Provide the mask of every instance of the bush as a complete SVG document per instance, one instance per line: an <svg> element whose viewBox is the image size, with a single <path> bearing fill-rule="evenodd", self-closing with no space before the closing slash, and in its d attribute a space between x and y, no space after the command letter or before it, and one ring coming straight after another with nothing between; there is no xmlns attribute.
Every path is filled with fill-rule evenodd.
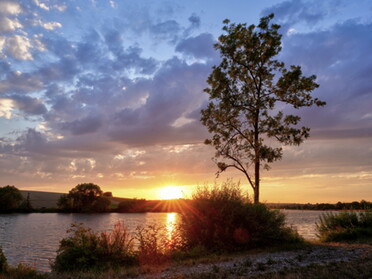
<svg viewBox="0 0 372 279"><path fill-rule="evenodd" d="M83 227L82 225L73 224L68 232L72 235L61 240L59 249L55 261L52 265L52 269L59 272L63 271L84 270L94 269L99 270L105 269L111 267L116 267L120 265L125 265L125 266L134 264L135 258L133 248L133 240L130 236L127 229L123 223L116 223L112 232L95 233L91 229Z"/></svg>
<svg viewBox="0 0 372 279"><path fill-rule="evenodd" d="M372 209L364 212L355 212L345 211L337 214L329 213L324 214L320 216L320 221L316 225L319 239L324 242L339 241L356 241L360 239L368 238L372 238Z"/></svg>
<svg viewBox="0 0 372 279"><path fill-rule="evenodd" d="M164 228L155 225L151 225L147 227L137 227L136 232L136 237L135 237L138 242L138 249L137 254L140 265L152 265L157 264L155 265L161 264L169 260L169 255L167 251L166 243L164 242L165 236Z"/></svg>
<svg viewBox="0 0 372 279"><path fill-rule="evenodd" d="M249 200L242 192L239 185L229 180L221 185L199 187L192 196L193 200L189 209L182 212L181 225L182 230L189 247L201 246L211 249L236 250L265 245L269 245L286 241L300 241L298 234L285 226L285 215L277 211L268 209L264 204L252 204Z"/></svg>
<svg viewBox="0 0 372 279"><path fill-rule="evenodd" d="M2 250L2 249L0 245L0 274L5 272L8 269L7 260Z"/></svg>
<svg viewBox="0 0 372 279"><path fill-rule="evenodd" d="M140 265L158 265L163 264L167 262L175 256L178 256L179 253L185 249L185 242L180 231L178 227L176 227L169 232L165 226L150 225L146 227L137 227L136 229L135 238L138 244L138 248L137 253L138 261Z"/></svg>
<svg viewBox="0 0 372 279"><path fill-rule="evenodd" d="M8 270L1 276L0 277L2 279L44 279L47 277L43 274L39 273L32 267L25 265L19 264L18 266L14 268L12 267L8 268Z"/></svg>

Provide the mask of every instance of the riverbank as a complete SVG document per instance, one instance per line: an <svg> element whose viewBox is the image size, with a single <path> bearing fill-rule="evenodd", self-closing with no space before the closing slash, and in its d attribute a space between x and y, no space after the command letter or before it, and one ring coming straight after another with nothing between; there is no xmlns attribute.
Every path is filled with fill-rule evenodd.
<svg viewBox="0 0 372 279"><path fill-rule="evenodd" d="M318 277L318 271L324 269L323 274L329 274L325 271L329 268L332 273L337 265L339 274L333 278L350 278L350 276L344 277L341 275L347 271L342 269L342 265L350 271L349 265L354 266L365 265L364 269L359 267L357 272L364 272L359 274L353 274L352 278L369 278L365 275L372 276L372 245L330 244L310 244L304 248L295 250L274 252L270 251L256 251L240 255L233 256L222 260L217 260L205 263L198 263L192 262L186 265L168 267L164 270L159 270L154 274L147 274L139 275L138 278L240 278L287 278L286 276L296 275L288 278L329 278L328 276L322 277ZM307 273L307 277L302 275Z"/></svg>
<svg viewBox="0 0 372 279"><path fill-rule="evenodd" d="M372 244L348 244L332 243L328 244L312 243L307 243L300 248L282 250L271 248L250 251L239 254L230 254L212 255L202 258L195 258L175 263L165 263L161 266L145 266L110 270L102 273L90 272L64 273L63 274L30 272L30 269L17 268L13 274L5 275L0 274L0 279L20 278L49 279L118 279L130 278L145 279L155 279L159 278L170 279L193 279L206 278L210 279L231 278L256 278L261 279L278 278L322 278L326 279L361 278L372 278ZM18 275L32 275L24 277Z"/></svg>

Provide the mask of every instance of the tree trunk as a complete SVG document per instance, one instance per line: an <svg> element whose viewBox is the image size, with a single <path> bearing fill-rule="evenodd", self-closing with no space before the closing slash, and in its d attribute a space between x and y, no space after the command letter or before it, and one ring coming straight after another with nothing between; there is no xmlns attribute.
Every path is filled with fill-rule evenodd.
<svg viewBox="0 0 372 279"><path fill-rule="evenodd" d="M258 204L259 202L260 182L260 153L259 132L259 120L260 110L256 109L255 117L254 130L254 135L255 155L254 161L255 167L255 179L254 198L254 204ZM257 101L256 107L258 108L259 107L259 103ZM260 97L258 94L258 99L259 101Z"/></svg>
<svg viewBox="0 0 372 279"><path fill-rule="evenodd" d="M256 160L255 165L255 180L254 197L254 204L258 204L259 203L260 185L260 162Z"/></svg>

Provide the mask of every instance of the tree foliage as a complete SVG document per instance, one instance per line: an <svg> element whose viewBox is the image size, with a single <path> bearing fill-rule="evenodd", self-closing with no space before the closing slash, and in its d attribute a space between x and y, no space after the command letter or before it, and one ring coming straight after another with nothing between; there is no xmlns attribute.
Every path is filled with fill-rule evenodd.
<svg viewBox="0 0 372 279"><path fill-rule="evenodd" d="M103 193L99 186L92 183L84 183L76 186L68 192L70 193L61 196L57 204L59 208L64 211L81 212L103 212L107 211L111 203L108 197L103 196Z"/></svg>
<svg viewBox="0 0 372 279"><path fill-rule="evenodd" d="M315 74L308 77L303 76L300 66L290 66L288 70L283 63L275 59L281 50L281 36L278 32L280 26L276 24L269 24L274 14L261 18L259 26L242 24L230 24L229 20L225 20L223 29L227 34L221 35L214 47L220 52L222 59L220 65L214 67L207 81L210 86L203 91L208 92L211 101L206 109L202 110L202 122L213 136L204 142L216 148L215 160L219 169L218 174L229 168L234 168L244 173L254 191L254 202L259 203L260 175L260 168L269 169L269 164L282 158L282 145L299 145L308 137L310 129L306 127L299 127L300 116L285 113L279 108L291 106L296 109L314 105L322 107L325 103L311 96L311 92L318 87ZM274 139L279 144L273 145L267 145L267 139Z"/></svg>
<svg viewBox="0 0 372 279"><path fill-rule="evenodd" d="M0 187L0 211L13 211L18 209L20 205L23 200L23 197L21 193L15 186L11 186L7 185L8 186Z"/></svg>

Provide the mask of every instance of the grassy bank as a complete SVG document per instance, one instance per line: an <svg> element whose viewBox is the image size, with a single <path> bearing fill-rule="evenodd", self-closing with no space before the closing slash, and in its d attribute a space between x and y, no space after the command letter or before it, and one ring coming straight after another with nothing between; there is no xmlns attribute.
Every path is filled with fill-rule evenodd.
<svg viewBox="0 0 372 279"><path fill-rule="evenodd" d="M347 211L341 212L336 214L332 213L323 214L320 218L320 220L317 224L318 235L320 240L324 242L338 242L367 243L372 244L372 210L362 211L364 212Z"/></svg>

